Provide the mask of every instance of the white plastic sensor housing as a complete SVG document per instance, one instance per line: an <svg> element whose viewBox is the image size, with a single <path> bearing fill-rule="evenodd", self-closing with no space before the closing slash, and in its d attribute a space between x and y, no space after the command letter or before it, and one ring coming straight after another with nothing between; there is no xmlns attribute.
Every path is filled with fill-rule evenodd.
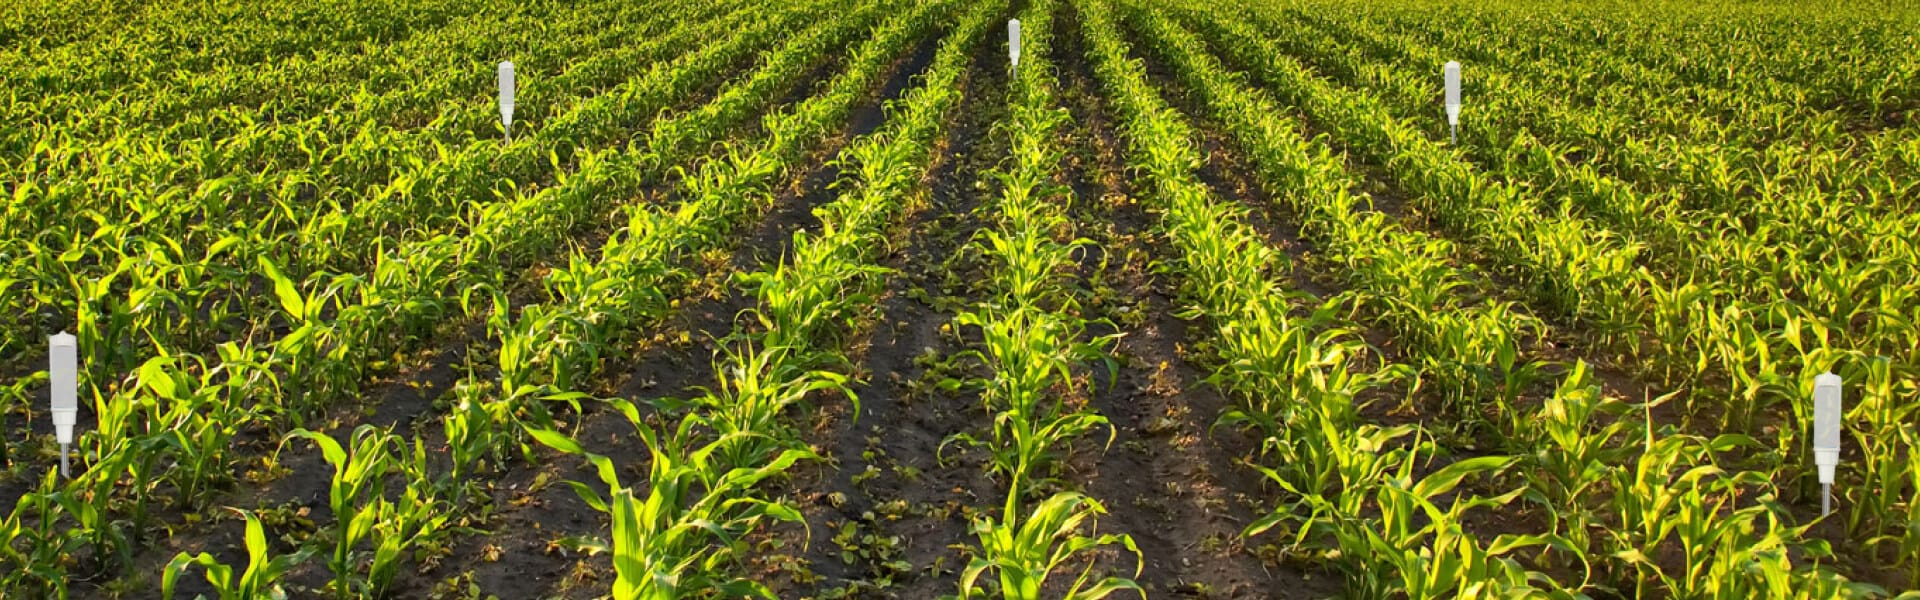
<svg viewBox="0 0 1920 600"><path fill-rule="evenodd" d="M77 342L74 336L63 332L49 337L49 363L51 410L56 430L57 441L64 446L72 443L78 409L77 396L77 377L78 373Z"/></svg>
<svg viewBox="0 0 1920 600"><path fill-rule="evenodd" d="M1013 67L1017 68L1021 53L1020 30L1021 25L1019 19L1011 19L1008 23L1009 46L1010 60Z"/></svg>
<svg viewBox="0 0 1920 600"><path fill-rule="evenodd" d="M1842 378L1832 373L1825 373L1815 377L1814 402L1813 446L1820 483L1828 485L1833 484L1840 453L1842 413Z"/></svg>
<svg viewBox="0 0 1920 600"><path fill-rule="evenodd" d="M510 129L513 119L515 100L515 76L513 63L509 61L502 61L498 67L499 107L503 125Z"/></svg>
<svg viewBox="0 0 1920 600"><path fill-rule="evenodd" d="M1445 104L1449 125L1457 127L1461 110L1461 65L1455 61L1448 61L1444 67Z"/></svg>

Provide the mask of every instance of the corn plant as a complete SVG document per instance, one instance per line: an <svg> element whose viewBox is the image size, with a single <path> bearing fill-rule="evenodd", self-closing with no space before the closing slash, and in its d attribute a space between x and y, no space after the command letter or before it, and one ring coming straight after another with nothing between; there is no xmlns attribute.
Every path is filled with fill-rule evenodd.
<svg viewBox="0 0 1920 600"><path fill-rule="evenodd" d="M1577 548L1589 547L1591 530L1605 521L1587 501L1610 481L1611 473L1630 458L1631 446L1623 443L1632 438L1636 427L1645 427L1628 418L1628 407L1601 394L1599 388L1589 382L1585 363L1580 363L1564 380L1553 396L1547 398L1538 412L1521 417L1512 428L1523 446L1537 449L1520 458L1522 467L1518 470L1526 480L1529 498L1552 512L1560 534Z"/></svg>
<svg viewBox="0 0 1920 600"><path fill-rule="evenodd" d="M291 432L285 440L306 439L320 449L326 462L334 468L329 490L329 505L335 521L332 541L335 546L327 564L333 575L332 589L336 597L347 598L364 588L362 580L358 577L362 544L381 542L373 537L377 532L389 502L385 497L387 476L399 470L397 454L402 441L389 432L370 425L362 425L352 432L345 447L328 434L301 429Z"/></svg>
<svg viewBox="0 0 1920 600"><path fill-rule="evenodd" d="M268 543L262 524L253 513L231 508L245 519L245 545L248 557L248 564L236 580L232 568L205 552L195 555L180 553L167 564L162 578L161 597L169 600L173 598L178 577L191 566L198 566L204 569L207 582L217 592L219 600L279 600L289 597L280 583L281 577L314 555L316 548L304 548L292 554L269 557Z"/></svg>
<svg viewBox="0 0 1920 600"><path fill-rule="evenodd" d="M375 544L368 571L369 588L377 595L387 591L409 551L440 547L452 534L485 534L482 530L449 526L459 515L458 490L453 500L445 497L447 489L459 482L430 477L431 455L421 440L415 439L410 452L404 451L398 470L405 478L406 484L398 498L383 505L384 513L374 527Z"/></svg>
<svg viewBox="0 0 1920 600"><path fill-rule="evenodd" d="M68 593L68 577L64 567L84 544L79 532L63 523L57 494L60 487L57 470L49 469L34 488L21 495L0 525L0 557L5 559L6 568L0 582L5 588L23 593L36 592L46 596L65 597Z"/></svg>
<svg viewBox="0 0 1920 600"><path fill-rule="evenodd" d="M506 458L506 449L511 439L510 433L503 430L515 421L511 411L513 403L501 401L488 401L480 389L463 386L455 391L456 399L442 423L448 446L451 467L445 478L452 486L469 481L469 476L499 466Z"/></svg>
<svg viewBox="0 0 1920 600"><path fill-rule="evenodd" d="M1465 512L1476 508L1501 509L1525 490L1519 489L1493 497L1457 493L1443 509L1436 499L1450 496L1464 477L1500 469L1512 461L1507 457L1490 456L1458 461L1416 480L1411 475L1412 460L1399 461L1395 475L1375 489L1373 501L1380 513L1378 520L1366 519L1346 520L1333 528L1342 548L1359 550L1354 558L1348 559L1349 586L1367 595L1386 596L1402 594L1412 597L1536 594L1542 593L1532 584L1533 574L1505 554L1530 546L1552 543L1551 536L1502 536L1484 547L1461 529Z"/></svg>
<svg viewBox="0 0 1920 600"><path fill-rule="evenodd" d="M1256 536L1279 527L1281 532L1291 531L1295 550L1316 549L1342 525L1348 515L1357 515L1366 508L1374 490L1395 474L1418 463L1420 444L1410 448L1400 447L1416 430L1407 426L1384 428L1369 424L1352 427L1333 420L1327 408L1320 408L1317 415L1299 414L1297 432L1278 441L1283 451L1276 456L1278 467L1255 466L1268 480L1287 492L1289 499L1244 529L1243 535Z"/></svg>
<svg viewBox="0 0 1920 600"><path fill-rule="evenodd" d="M1613 469L1609 477L1611 525L1603 544L1611 549L1610 557L1638 594L1650 592L1655 584L1682 596L1739 597L1767 590L1842 590L1849 598L1874 593L1875 586L1847 582L1816 562L1833 554L1823 541L1802 542L1805 526L1791 526L1767 489L1764 475L1750 471L1729 473L1715 463L1716 454L1755 443L1744 436L1724 435L1711 440L1685 435L1660 436L1648 430L1640 458L1631 466ZM1676 549L1684 564L1680 573L1665 572L1653 557L1662 555L1665 549ZM1761 490L1754 503L1741 505L1740 498L1753 495L1755 487ZM1795 564L1792 555L1814 562L1812 568Z"/></svg>
<svg viewBox="0 0 1920 600"><path fill-rule="evenodd" d="M526 431L542 445L587 459L609 491L604 495L593 486L575 481L567 482L586 503L611 517L611 541L591 540L584 545L590 552L611 552L615 569L613 597L619 600L670 599L717 593L732 597L775 598L770 590L751 580L727 575L729 566L746 548L739 538L765 521L803 522L801 515L791 506L757 497L752 487L761 480L780 475L797 462L814 458L809 451L791 449L758 466L727 467L719 462L729 446L751 439L754 433L733 433L703 442L697 439L698 419L686 419L664 436L647 425L631 403L617 399L608 401L613 409L626 417L649 452L650 462L645 492L621 484L617 466L609 458L588 452L576 441L554 430L529 427Z"/></svg>
<svg viewBox="0 0 1920 600"><path fill-rule="evenodd" d="M206 364L180 365L180 361L167 357L154 357L138 371L138 385L148 396L138 401L150 407L146 427L161 434L176 465L166 472L188 506L198 506L206 500L209 489L230 481L232 469L227 455L233 435L259 417L221 395L233 389L217 383L216 378L224 374L206 371ZM203 373L196 378L192 372Z"/></svg>
<svg viewBox="0 0 1920 600"><path fill-rule="evenodd" d="M981 328L985 350L974 354L987 358L997 377L988 382L982 399L994 413L991 442L978 440L967 434L956 435L956 440L990 447L993 469L1008 477L1017 491L1047 479L1038 473L1054 462L1065 445L1087 433L1104 428L1110 445L1116 432L1105 417L1068 406L1059 385L1069 384L1073 365L1096 361L1112 361L1102 349L1114 342L1111 336L1084 342L1072 341L1079 327L1064 318L1034 307L1024 307L989 316L970 312L959 315L955 323Z"/></svg>
<svg viewBox="0 0 1920 600"><path fill-rule="evenodd" d="M1085 554L1095 548L1118 545L1133 553L1135 561L1134 577L1139 575L1144 561L1131 537L1117 534L1091 535L1081 533L1082 526L1091 527L1093 518L1106 511L1098 502L1079 494L1068 492L1059 493L1039 503L1029 515L1014 512L1013 498L1018 492L1011 492L1004 521L985 516L974 523L973 531L980 541L979 554L962 570L958 594L944 598L967 599L996 597L1013 600L1039 600L1043 585L1052 574L1065 568L1073 561L1086 559ZM1098 600L1122 591L1132 591L1145 598L1145 591L1130 579L1109 576L1094 579L1095 564L1089 562L1066 588L1063 597L1072 600ZM996 580L981 581L991 571ZM990 588L987 581L995 581L998 585Z"/></svg>
<svg viewBox="0 0 1920 600"><path fill-rule="evenodd" d="M795 362L802 351L793 348L771 347L758 348L749 345L736 349L728 349L725 360L718 367L722 374L719 386L694 401L706 410L706 423L722 435L741 434L746 437L722 449L725 456L724 465L754 465L784 448L793 447L798 436L783 419L784 414L810 397L823 392L836 392L848 398L857 414L859 403L846 376L829 370L804 368Z"/></svg>

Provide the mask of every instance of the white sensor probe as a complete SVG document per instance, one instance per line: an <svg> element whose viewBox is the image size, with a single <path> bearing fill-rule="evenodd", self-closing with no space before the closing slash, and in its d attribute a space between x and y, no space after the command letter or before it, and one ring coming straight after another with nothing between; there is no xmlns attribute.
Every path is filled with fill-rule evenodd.
<svg viewBox="0 0 1920 600"><path fill-rule="evenodd" d="M1815 378L1813 444L1819 479L1822 486L1822 515L1828 515L1831 511L1831 489L1835 479L1835 472L1839 459L1841 439L1842 405L1842 378L1832 373L1825 373Z"/></svg>
<svg viewBox="0 0 1920 600"><path fill-rule="evenodd" d="M77 342L74 336L63 332L50 337L49 366L51 405L57 440L61 447L61 473L63 477L70 476L68 455L71 446L78 412L77 397Z"/></svg>

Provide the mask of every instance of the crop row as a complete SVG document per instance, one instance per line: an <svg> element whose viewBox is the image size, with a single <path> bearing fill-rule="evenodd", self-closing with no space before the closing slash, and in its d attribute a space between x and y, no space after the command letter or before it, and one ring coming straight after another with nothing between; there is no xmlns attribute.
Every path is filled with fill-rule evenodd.
<svg viewBox="0 0 1920 600"><path fill-rule="evenodd" d="M114 92L110 97L51 97L13 117L30 125L9 133L9 157L46 147L47 137L97 143L131 137L173 145L206 138L221 139L263 123L270 129L296 125L321 115L346 120L354 128L370 120L389 127L425 124L440 111L465 109L489 100L493 58L507 55L537 75L556 66L606 64L622 54L621 40L654 37L675 25L675 12L692 9L683 19L698 24L715 4L704 3L653 11L646 5L526 11L498 16L481 15L391 44L347 47L263 66L239 66ZM484 136L496 129L483 110L451 115L441 137L456 139L470 130ZM543 92L551 77L531 79L531 92ZM530 103L535 119L546 102Z"/></svg>
<svg viewBox="0 0 1920 600"><path fill-rule="evenodd" d="M1911 107L1918 96L1911 76L1920 66L1910 55L1913 11L1885 7L1781 4L1764 6L1706 5L1676 2L1639 11L1569 10L1552 20L1525 17L1539 7L1519 2L1477 4L1477 10L1436 15L1433 21L1463 30L1528 41L1529 52L1552 57L1599 50L1631 60L1631 69L1644 85L1666 84L1677 89L1704 87L1822 111L1839 109L1871 122ZM1612 82L1599 78L1586 85L1604 86ZM1670 48L1688 48L1689 52L1670 52Z"/></svg>
<svg viewBox="0 0 1920 600"><path fill-rule="evenodd" d="M957 435L952 440L987 450L992 472L1006 479L1005 502L999 516L980 515L971 526L978 543L960 577L957 599L990 598L1037 600L1044 583L1057 571L1069 571L1068 561L1087 561L1064 591L1065 597L1096 600L1126 589L1145 594L1135 582L1119 577L1093 578L1098 561L1086 560L1105 546L1123 547L1134 555L1136 577L1144 563L1132 538L1124 534L1090 534L1105 506L1081 492L1061 491L1029 503L1028 498L1041 491L1075 441L1104 429L1110 445L1115 431L1107 418L1085 406L1076 374L1096 365L1113 366L1108 350L1118 336L1088 338L1087 324L1066 281L1073 274L1074 256L1087 242L1073 237L1074 224L1065 216L1072 198L1056 179L1065 152L1058 143L1069 114L1056 105L1051 43L1054 3L1036 0L1021 15L1021 51L1008 94L1010 112L997 131L1009 137L1010 162L988 174L1002 186L989 221L995 224L975 239L976 250L988 259L987 298L955 316L956 326L979 329L979 348L967 351L984 361L990 374L966 383L977 389L991 422L989 436Z"/></svg>
<svg viewBox="0 0 1920 600"><path fill-rule="evenodd" d="M1604 107L1633 114L1637 119L1628 125L1643 136L1668 133L1694 139L1704 136L1735 141L1759 150L1770 142L1843 140L1856 133L1864 134L1854 151L1867 151L1873 156L1885 155L1882 140L1913 137L1911 128L1859 129L1858 116L1841 107L1823 108L1806 104L1806 90L1777 79L1761 78L1735 90L1644 65L1619 47L1583 47L1581 43L1563 39L1559 43L1527 44L1528 51L1515 50L1520 40L1538 40L1540 35L1479 23L1479 28L1414 23L1388 16L1344 24L1339 28L1364 35L1406 39L1440 48L1471 64L1499 67L1531 80L1536 91L1553 91L1553 99L1589 107Z"/></svg>
<svg viewBox="0 0 1920 600"><path fill-rule="evenodd" d="M645 500L636 501L632 491L621 487L608 459L587 453L575 441L541 424L552 425L543 409L512 396L492 398L470 395L488 389L475 380L461 388L462 399L441 420L451 457L444 472L434 477L419 469L405 474L408 481L456 482L455 488L439 491L457 506L473 476L501 468L507 437L524 425L540 443L588 457L611 490L606 496L581 483L574 486L591 505L613 516L613 539L581 542L582 549L616 555L615 597L677 597L712 589L739 596L763 589L747 580L723 577L735 549L730 541L762 518L787 518L782 506L750 496L753 483L780 473L807 454L800 451L782 452L767 463L725 468L711 452L753 441L753 436L725 436L705 442L691 428L703 421L692 416L674 431L655 431L629 401L613 400L614 413L628 420L650 452L649 486ZM944 9L927 6L894 18L867 42L832 88L792 112L770 118L773 135L792 134L795 146L785 146L785 161L797 158L806 147L820 143L824 128L870 91L892 54L933 22ZM794 44L787 63L777 60L755 75L757 80L795 74L786 70L813 62L832 46L818 38ZM716 115L722 105L741 106L767 91L742 84L703 110ZM406 501L396 510L383 507L375 493L354 514L406 514ZM352 548L365 539L337 544L335 557L351 569ZM735 168L739 165L721 157L702 164L703 174ZM432 529L446 524L438 521L415 528L424 536L452 533ZM578 393L555 393L543 397L548 400L577 399ZM655 269L671 268L671 264L655 262ZM707 518L720 530L700 525ZM798 164L776 169L781 173L797 168ZM377 552L372 574L379 575ZM502 305L494 318L508 314ZM707 544L720 541L719 552ZM383 550L388 538L377 538ZM339 531L350 531L343 520ZM503 360L512 350L502 348Z"/></svg>
<svg viewBox="0 0 1920 600"><path fill-rule="evenodd" d="M1772 208L1774 196L1806 194L1808 190L1857 197L1852 203L1879 210L1912 203L1916 185L1899 175L1913 164L1916 137L1906 136L1906 143L1887 143L1898 131L1873 135L1862 142L1849 138L1841 121L1743 108L1723 117L1673 100L1670 88L1626 84L1606 88L1610 96L1588 102L1576 101L1557 88L1542 87L1540 66L1521 74L1510 65L1518 59L1504 53L1487 64L1474 63L1466 92L1473 102L1467 128L1470 151L1492 150L1473 145L1474 138L1497 148L1522 128L1544 136L1584 163L1633 182L1661 187L1684 186L1694 195L1688 202L1726 212ZM1340 72L1344 80L1359 77L1385 84L1383 95L1408 110L1407 100L1416 100L1427 111L1440 90L1421 77L1401 80L1376 66L1381 61L1405 61L1439 70L1442 48L1363 28L1361 24L1310 20L1331 36L1301 31L1290 24L1280 26L1311 38L1294 47L1313 49L1302 53L1327 58L1311 61ZM1569 68L1589 72L1604 70L1605 66L1581 64ZM1758 202L1739 202L1740 197L1769 196ZM1767 103L1775 112L1790 104ZM1656 156L1676 156L1664 164Z"/></svg>

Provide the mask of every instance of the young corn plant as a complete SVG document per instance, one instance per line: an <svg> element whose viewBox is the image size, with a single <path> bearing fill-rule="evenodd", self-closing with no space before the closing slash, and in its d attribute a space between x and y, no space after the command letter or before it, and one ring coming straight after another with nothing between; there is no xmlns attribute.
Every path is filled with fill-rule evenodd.
<svg viewBox="0 0 1920 600"><path fill-rule="evenodd" d="M740 434L741 438L718 449L721 465L757 465L782 450L797 447L797 437L782 417L788 408L798 405L814 394L831 391L844 395L851 403L857 416L860 401L853 392L845 375L822 369L805 369L800 363L810 358L803 350L785 347L765 347L744 343L740 349L728 349L725 361L716 369L723 374L718 386L694 401L705 410L704 422L721 435Z"/></svg>
<svg viewBox="0 0 1920 600"><path fill-rule="evenodd" d="M60 480L57 470L49 468L37 486L21 495L11 511L0 523L0 558L5 568L0 570L0 586L21 593L35 593L49 597L66 597L68 593L68 578L66 566L84 545L80 532L62 522L59 498Z"/></svg>
<svg viewBox="0 0 1920 600"><path fill-rule="evenodd" d="M1552 535L1502 535L1484 546L1463 528L1466 512L1475 509L1501 510L1524 492L1524 487L1490 498L1456 490L1465 477L1495 473L1514 462L1510 457L1488 456L1457 461L1416 480L1412 476L1412 461L1403 462L1395 476L1377 489L1372 503L1380 513L1378 519L1352 519L1335 533L1344 549L1360 550L1352 560L1358 568L1349 570L1349 581L1365 594L1383 596L1403 594L1412 598L1483 595L1493 597L1544 593L1533 584L1536 575L1505 554L1531 546L1554 545L1573 552L1562 540ZM1549 596L1571 598L1569 593L1553 590Z"/></svg>
<svg viewBox="0 0 1920 600"><path fill-rule="evenodd" d="M1323 546L1335 540L1352 516L1362 514L1377 488L1399 471L1407 470L1417 462L1418 450L1429 446L1417 440L1410 445L1403 439L1418 433L1411 425L1384 428L1371 424L1356 425L1328 418L1341 416L1342 408L1335 406L1316 406L1296 414L1287 439L1269 439L1276 447L1271 457L1277 467L1252 466L1288 494L1289 502L1283 502L1244 529L1242 535L1250 538L1276 529L1281 534L1291 533L1293 550L1340 557L1348 553Z"/></svg>
<svg viewBox="0 0 1920 600"><path fill-rule="evenodd" d="M1339 423L1353 423L1359 394L1412 376L1412 370L1404 365L1390 365L1368 370L1362 363L1372 352L1352 331L1339 326L1340 299L1328 299L1302 318L1288 314L1293 308L1282 293L1277 293L1256 295L1235 318L1222 320L1215 343L1224 364L1208 381L1238 395L1241 405L1222 412L1214 426L1251 427L1258 430L1264 441L1261 452L1294 453L1295 429L1318 418Z"/></svg>
<svg viewBox="0 0 1920 600"><path fill-rule="evenodd" d="M387 430L364 424L352 432L345 447L328 434L301 429L291 432L285 440L306 439L321 449L324 459L335 469L330 482L329 503L335 522L332 541L335 547L327 563L334 576L331 588L337 598L350 598L363 591L370 591L362 578L358 576L362 545L371 542L390 503L385 497L386 476L400 470L397 455L401 440Z"/></svg>
<svg viewBox="0 0 1920 600"><path fill-rule="evenodd" d="M1802 594L1799 590L1841 590L1840 597L1862 597L1875 593L1875 586L1849 582L1818 563L1833 556L1825 541L1802 542L1807 526L1793 526L1774 497L1767 477L1751 470L1730 473L1715 463L1720 454L1757 444L1748 437L1729 434L1710 439L1684 435L1657 436L1649 429L1639 459L1630 467L1615 468L1608 483L1612 525L1603 544L1616 583L1641 595L1660 590L1685 597L1752 597L1757 594ZM1656 557L1678 556L1680 571L1668 571Z"/></svg>
<svg viewBox="0 0 1920 600"><path fill-rule="evenodd" d="M489 401L481 389L470 386L460 386L455 392L455 401L443 422L451 466L445 478L449 485L459 487L473 475L502 465L507 456L507 450L515 441L506 429L514 424L513 404L503 401Z"/></svg>
<svg viewBox="0 0 1920 600"><path fill-rule="evenodd" d="M252 512L235 509L229 509L245 517L245 544L249 562L237 579L232 567L218 561L214 556L205 552L195 555L182 552L169 562L162 577L161 597L167 600L174 598L178 577L191 566L200 566L205 572L205 579L216 592L220 600L283 600L289 597L280 580L294 568L303 563L316 552L315 548L303 548L292 554L269 557L269 546L262 524ZM200 600L205 600L205 596L196 596Z"/></svg>
<svg viewBox="0 0 1920 600"><path fill-rule="evenodd" d="M611 594L617 600L668 600L717 594L727 597L776 598L770 590L757 582L729 574L745 549L740 537L766 521L805 522L793 507L759 497L753 489L757 482L780 475L797 462L816 458L808 451L791 449L758 466L727 467L718 460L729 448L754 436L750 433L731 433L703 443L697 440L700 418L688 418L665 437L646 424L631 402L614 398L609 405L627 418L651 455L645 490L622 485L612 459L586 451L579 442L556 431L529 426L526 431L538 442L556 450L582 457L592 464L608 493L602 494L592 485L575 481L567 482L587 504L611 517L611 540L588 540L583 546L590 552L611 552L616 575Z"/></svg>
<svg viewBox="0 0 1920 600"><path fill-rule="evenodd" d="M1527 481L1528 498L1549 510L1558 531L1574 548L1590 548L1592 530L1604 521L1589 502L1612 477L1612 473L1631 458L1632 446L1622 443L1633 438L1633 429L1642 425L1628 418L1629 409L1624 403L1603 396L1598 386L1591 384L1585 363L1578 363L1556 391L1534 415L1511 428L1521 446L1536 449L1519 457L1522 467L1517 470Z"/></svg>
<svg viewBox="0 0 1920 600"><path fill-rule="evenodd" d="M1920 588L1920 502L1910 498L1906 504L1906 526L1904 530L1886 536L1886 541L1897 545L1899 559L1905 562L1910 574L1910 587ZM1908 449L1920 448L1920 432L1909 430L1902 434L1902 440ZM1920 490L1920 469L1910 465L1907 471L1909 489Z"/></svg>
<svg viewBox="0 0 1920 600"><path fill-rule="evenodd" d="M208 371L205 362L189 355L181 358L158 356L148 360L137 372L138 390L145 394L138 402L149 407L146 426L159 433L165 441L175 464L163 471L178 490L180 498L189 507L204 506L212 489L231 481L229 447L234 434L258 417L226 395L235 391L235 387L221 384L218 380L224 373Z"/></svg>
<svg viewBox="0 0 1920 600"><path fill-rule="evenodd" d="M987 382L983 400L994 413L991 441L977 440L963 432L953 439L992 449L992 468L1012 481L1016 493L1047 479L1043 474L1070 442L1089 432L1106 428L1110 445L1116 433L1109 421L1099 414L1076 409L1066 403L1066 394L1071 393L1072 369L1077 364L1112 361L1105 349L1118 337L1109 335L1084 342L1074 341L1080 328L1063 316L1029 305L989 316L978 312L964 312L955 319L959 325L980 327L986 350L968 352L983 357L996 375Z"/></svg>
<svg viewBox="0 0 1920 600"><path fill-rule="evenodd" d="M133 550L141 540L144 517L139 498L128 498L119 492L121 475L128 472L131 465L160 456L160 440L150 437L137 444L130 444L120 451L100 458L91 465L86 472L68 480L52 497L65 515L74 521L74 527L66 534L85 544L102 564L117 567L133 565Z"/></svg>
<svg viewBox="0 0 1920 600"><path fill-rule="evenodd" d="M383 595L389 588L409 552L417 550L428 551L442 547L445 540L455 533L482 534L486 532L463 527L450 527L450 523L460 514L456 503L442 496L449 485L458 485L457 481L440 480L430 476L430 456L422 440L415 439L410 452L406 452L402 441L404 456L399 460L396 471L405 479L406 485L397 499L380 503L381 515L373 527L374 545L368 569L368 586L375 596ZM455 487L455 495L463 489Z"/></svg>
<svg viewBox="0 0 1920 600"><path fill-rule="evenodd" d="M1145 598L1145 591L1131 579L1111 576L1095 578L1096 564L1084 555L1097 548L1118 545L1134 555L1135 564L1134 577L1138 577L1144 561L1132 537L1122 534L1089 535L1081 533L1082 526L1091 528L1097 515L1106 513L1104 507L1094 499L1072 492L1059 493L1039 503L1031 514L1023 517L1015 511L1018 491L1010 491L1004 521L983 516L974 523L973 530L980 543L979 554L962 570L958 595L942 597L953 600L967 600L997 597L1006 600L1039 600L1044 585L1050 576L1080 560L1088 561L1065 590L1064 598L1071 600L1098 600L1123 591L1131 591ZM996 577L990 580L981 579L990 572Z"/></svg>

